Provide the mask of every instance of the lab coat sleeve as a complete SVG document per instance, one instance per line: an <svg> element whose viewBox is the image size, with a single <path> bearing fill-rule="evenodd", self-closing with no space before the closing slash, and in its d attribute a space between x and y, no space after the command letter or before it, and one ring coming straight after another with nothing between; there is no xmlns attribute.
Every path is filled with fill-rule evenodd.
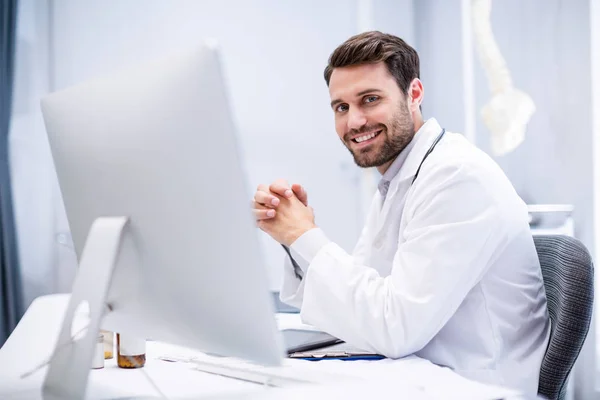
<svg viewBox="0 0 600 400"><path fill-rule="evenodd" d="M302 322L313 325L355 346L393 358L398 358L412 354L423 348L446 323L469 292L485 272L500 247L505 246L505 231L493 197L486 188L485 177L478 176L477 169L458 166L446 166L421 174L414 187L413 198L404 210L405 217L409 218L393 261L391 274L383 278L377 271L346 252L334 243L326 245L311 262L304 279L304 294L301 311Z"/></svg>
<svg viewBox="0 0 600 400"><path fill-rule="evenodd" d="M310 261L315 258L317 254L331 242L324 232L319 228L314 228L304 234L293 243L290 248L292 255L302 270L304 278L306 276ZM289 257L286 255L284 263L284 267L282 288L280 292L280 300L287 304L300 309L302 304L304 289L304 279L299 279L294 272L294 268ZM355 253L358 259L365 255L364 245L364 238L367 233L366 227L361 234L355 249Z"/></svg>
<svg viewBox="0 0 600 400"><path fill-rule="evenodd" d="M322 248L330 242L330 241L325 234L320 228L314 228L302 234L290 247L305 260L309 262L315 257ZM301 268L305 275L307 271L308 265L304 264L305 266Z"/></svg>

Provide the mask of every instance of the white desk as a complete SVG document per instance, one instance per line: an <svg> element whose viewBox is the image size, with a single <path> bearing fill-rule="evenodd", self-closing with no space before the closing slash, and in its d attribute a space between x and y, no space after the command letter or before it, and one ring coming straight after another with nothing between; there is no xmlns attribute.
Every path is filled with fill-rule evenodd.
<svg viewBox="0 0 600 400"><path fill-rule="evenodd" d="M325 361L315 362L286 359L281 367L265 368L234 359L214 357L186 348L150 341L147 347L147 363L143 369L127 370L118 368L114 360L106 360L105 369L91 370L86 399L131 399L152 398L183 399L200 398L237 399L305 399L310 396L311 400L340 398L345 400L369 397L386 398L435 399L478 399L519 398L518 393L469 381L444 368L436 366L425 360L415 357L398 360L366 361ZM39 297L31 306L11 336L0 350L0 399L29 399L37 397L46 372L46 367L25 379L20 379L21 374L32 369L50 356L57 338L68 301L68 294ZM280 314L278 320L281 328L301 326L298 315ZM276 387L254 383L247 380L265 380L268 375L275 376ZM227 370L239 379L234 379L218 375L219 370ZM214 373L198 371L198 365ZM163 394L164 398L150 382L150 378ZM174 362L164 361L165 357L179 361Z"/></svg>

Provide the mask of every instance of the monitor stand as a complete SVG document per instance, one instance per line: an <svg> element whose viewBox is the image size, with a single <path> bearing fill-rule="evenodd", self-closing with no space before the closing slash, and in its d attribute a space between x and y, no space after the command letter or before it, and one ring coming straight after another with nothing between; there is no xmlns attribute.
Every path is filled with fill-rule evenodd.
<svg viewBox="0 0 600 400"><path fill-rule="evenodd" d="M43 398L48 400L69 399L84 399L90 367L98 339L102 318L110 307L105 303L112 276L128 221L128 217L102 217L96 219L91 227L82 253L78 271L73 287L72 293L56 346L50 361L48 370L42 389ZM73 339L72 332L72 327L76 312L82 306L89 309L89 323L84 333Z"/></svg>

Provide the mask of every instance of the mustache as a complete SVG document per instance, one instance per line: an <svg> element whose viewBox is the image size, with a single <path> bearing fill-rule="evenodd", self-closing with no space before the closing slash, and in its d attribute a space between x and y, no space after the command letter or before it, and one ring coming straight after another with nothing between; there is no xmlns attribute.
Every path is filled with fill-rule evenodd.
<svg viewBox="0 0 600 400"><path fill-rule="evenodd" d="M366 125L362 127L359 129L352 129L344 134L344 139L345 141L349 141L351 137L359 134L366 133L374 131L382 130L386 130L387 129L385 125L381 124L378 124L374 125Z"/></svg>

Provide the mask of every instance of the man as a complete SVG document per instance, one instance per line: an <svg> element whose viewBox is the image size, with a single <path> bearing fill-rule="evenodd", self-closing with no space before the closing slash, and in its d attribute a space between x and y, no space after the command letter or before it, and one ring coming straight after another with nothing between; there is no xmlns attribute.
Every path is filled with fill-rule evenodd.
<svg viewBox="0 0 600 400"><path fill-rule="evenodd" d="M461 135L444 131L435 119L423 120L420 108L424 92L419 76L419 59L416 51L399 38L377 32L368 32L350 38L333 52L325 71L337 133L360 167L376 167L382 176L363 230L353 253L349 254L333 242L316 226L312 209L308 205L305 191L299 184L288 188L285 181L259 186L255 196L254 211L259 227L280 243L291 248L304 265L298 272L289 264L286 268L282 300L300 308L302 320L361 348L395 358L414 354L450 368L468 378L519 389L528 395L536 395L541 361L546 349L550 328L540 267L528 223L527 209L499 167L484 153L473 146Z"/></svg>

